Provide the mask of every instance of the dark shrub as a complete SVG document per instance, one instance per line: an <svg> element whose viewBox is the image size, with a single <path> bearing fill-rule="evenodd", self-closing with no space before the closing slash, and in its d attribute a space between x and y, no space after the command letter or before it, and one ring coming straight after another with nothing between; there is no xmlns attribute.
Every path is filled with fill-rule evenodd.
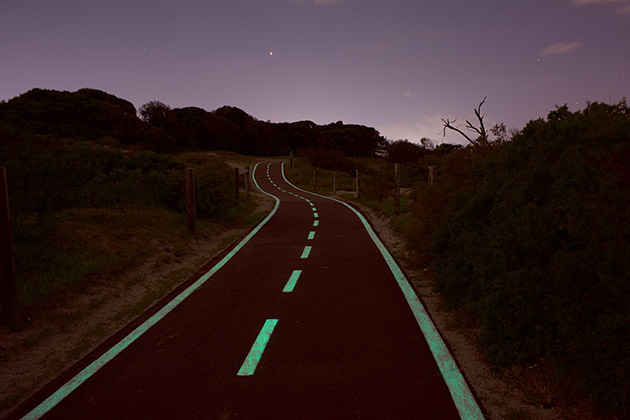
<svg viewBox="0 0 630 420"><path fill-rule="evenodd" d="M617 105L591 104L582 112L570 113L565 105L550 113L547 120L532 121L510 142L479 157L475 150L462 188L452 193L434 238L435 266L438 272L437 287L452 304L479 315L481 323L481 344L491 363L502 365L531 363L541 358L554 360L604 405L621 411L630 388L630 262L630 190L628 163L630 152L630 111L624 101Z"/></svg>

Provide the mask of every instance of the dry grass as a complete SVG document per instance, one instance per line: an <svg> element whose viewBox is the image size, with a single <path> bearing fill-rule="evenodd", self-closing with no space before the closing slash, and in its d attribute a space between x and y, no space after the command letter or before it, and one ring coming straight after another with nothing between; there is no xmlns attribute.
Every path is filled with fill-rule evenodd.
<svg viewBox="0 0 630 420"><path fill-rule="evenodd" d="M22 331L14 332L0 328L0 416L79 359L116 331L121 328L194 273L198 268L241 236L271 210L271 200L254 193L251 202L239 204L239 216L228 225L198 221L196 235L188 236L185 216L160 209L72 209L55 215L58 231L55 239L59 245L53 252L64 256L67 266L48 266L30 281L41 283L30 286L31 292L22 313L30 319ZM74 282L63 281L69 272ZM86 260L83 264L76 264L82 258Z"/></svg>

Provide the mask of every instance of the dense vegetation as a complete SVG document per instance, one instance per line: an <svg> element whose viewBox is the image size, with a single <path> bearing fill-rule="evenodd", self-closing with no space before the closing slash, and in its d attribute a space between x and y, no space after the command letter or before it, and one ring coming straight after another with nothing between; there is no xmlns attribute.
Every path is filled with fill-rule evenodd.
<svg viewBox="0 0 630 420"><path fill-rule="evenodd" d="M161 217L175 220L186 211L184 164L171 155L163 155L150 151L137 151L125 152L85 142L62 143L58 138L27 135L3 142L0 148L0 166L6 166L9 180L12 221L19 297L22 305L40 304L50 295L55 294L115 265L122 267L134 265L133 256L122 252L115 258L98 244L82 241L68 230L68 225L76 224L76 219L94 210L78 212L75 209L108 209L114 211L100 217L111 217L116 212L116 224L128 213L128 219L140 209L153 209L145 213L145 217ZM212 222L228 223L236 212L231 168L218 159L206 158L197 168L196 175L199 194L198 216ZM185 232L185 222L181 219L181 231ZM91 266L82 268L81 263ZM94 222L101 225L102 219Z"/></svg>
<svg viewBox="0 0 630 420"><path fill-rule="evenodd" d="M591 396L623 417L628 415L630 356L630 226L627 222L630 218L630 110L624 101L616 105L592 103L583 111L571 113L565 105L550 112L547 119L534 120L504 145L455 149L446 154L428 153L421 160L422 166L433 164L439 167L439 184L430 186L425 183L416 185L412 210L418 221L413 230L415 243L424 261L432 263L436 270L436 286L451 305L480 325L480 345L491 364L500 366L542 364L551 368L559 381L578 384ZM433 237L431 246L420 238Z"/></svg>
<svg viewBox="0 0 630 420"><path fill-rule="evenodd" d="M195 167L198 192L197 215L209 223L233 223L235 219L250 210L238 205L234 199L232 169L221 160L205 156L197 162L186 162L177 156L152 152L173 144L164 131L138 119L133 105L102 92L84 89L73 94L35 89L7 103L0 104L0 166L7 167L19 298L20 305L29 307L45 303L51 296L75 287L94 276L107 278L109 274L135 266L147 256L134 254L136 247L107 244L109 240L100 233L97 241L82 237L109 230L123 241L132 237L133 228L123 232L116 226L107 226L108 220L117 225L129 224L132 220L142 225L144 217L158 217L183 226L179 230L185 234L185 184L184 164ZM178 230L168 227L163 231L174 236ZM157 221L150 226L157 227L161 222Z"/></svg>
<svg viewBox="0 0 630 420"><path fill-rule="evenodd" d="M542 358L550 359L565 376L581 383L605 405L621 409L627 402L630 385L630 254L628 247L630 240L630 118L630 108L623 102L616 106L594 103L581 112L570 113L565 105L550 113L547 120L532 121L510 142L490 153L474 156L463 174L465 179L448 199L435 236L434 250L438 289L455 305L479 316L481 328L481 345L491 362L500 365L535 363Z"/></svg>
<svg viewBox="0 0 630 420"><path fill-rule="evenodd" d="M137 117L135 107L129 102L104 92L92 89L82 89L74 93L40 89L33 89L7 102L0 102L0 126L3 131L3 142L8 142L7 137L22 136L26 134L44 135L59 138L99 141L104 144L131 146L159 151L172 151L174 141L162 130L143 122Z"/></svg>
<svg viewBox="0 0 630 420"><path fill-rule="evenodd" d="M139 108L140 119L133 105L127 101L95 89L82 89L74 93L40 89L34 89L6 102L0 102L0 125L6 133L27 133L55 136L61 138L91 140L107 145L120 146L164 152L191 150L223 150L252 155L288 155L289 151L296 151L309 148L335 150L345 155L360 156L370 156L386 142L374 128L337 122L321 127L310 121L290 123L275 123L260 121L235 107L225 106L211 112L195 107L173 109L160 102L152 101Z"/></svg>

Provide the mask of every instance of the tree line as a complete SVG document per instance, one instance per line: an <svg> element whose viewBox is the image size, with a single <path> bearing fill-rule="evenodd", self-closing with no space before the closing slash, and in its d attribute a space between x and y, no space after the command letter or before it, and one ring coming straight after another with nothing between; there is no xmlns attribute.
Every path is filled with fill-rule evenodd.
<svg viewBox="0 0 630 420"><path fill-rule="evenodd" d="M375 150L384 146L387 142L376 129L360 125L346 124L340 121L326 125L318 125L311 121L302 121L290 123L276 123L260 121L237 107L224 106L213 111L207 111L199 107L172 108L158 101L152 101L144 105L137 111L131 102L99 90L83 89L73 92L38 89L33 89L17 97L0 103L0 125L4 142L24 133L53 136L66 139L76 139L96 141L106 145L138 148L160 152L168 152L192 150L223 150L252 155L286 155L291 151L303 149L322 149L333 150L347 156L372 156Z"/></svg>

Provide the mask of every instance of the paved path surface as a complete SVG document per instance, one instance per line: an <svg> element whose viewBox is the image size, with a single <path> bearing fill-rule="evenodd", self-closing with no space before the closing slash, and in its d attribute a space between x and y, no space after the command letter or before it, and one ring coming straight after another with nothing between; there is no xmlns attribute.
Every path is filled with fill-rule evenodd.
<svg viewBox="0 0 630 420"><path fill-rule="evenodd" d="M253 173L260 188L280 199L272 217L242 246L208 264L204 272L222 259L220 267L205 275L201 272L144 315L13 412L10 418L83 419L434 419L482 418L473 399L456 385L448 385L435 362L446 356L434 356L412 310L387 262L355 213L348 206L295 189L284 179L280 163L258 165Z"/></svg>

